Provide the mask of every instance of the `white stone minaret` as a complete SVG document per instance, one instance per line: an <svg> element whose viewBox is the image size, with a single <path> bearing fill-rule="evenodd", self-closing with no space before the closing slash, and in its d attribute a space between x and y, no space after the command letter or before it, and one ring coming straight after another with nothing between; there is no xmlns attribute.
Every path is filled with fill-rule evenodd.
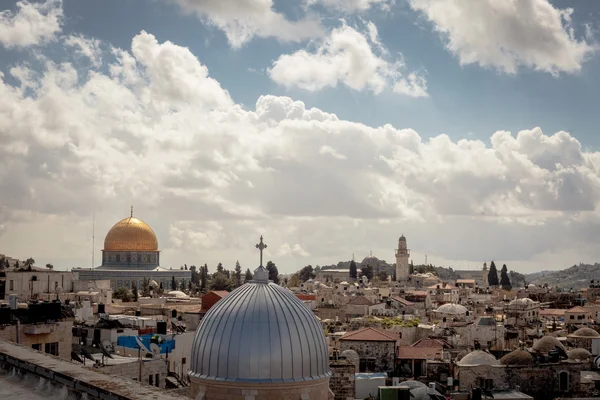
<svg viewBox="0 0 600 400"><path fill-rule="evenodd" d="M396 251L396 280L398 281L405 280L409 275L409 262L410 250L407 248L406 239L403 234L399 239L398 243L398 247Z"/></svg>

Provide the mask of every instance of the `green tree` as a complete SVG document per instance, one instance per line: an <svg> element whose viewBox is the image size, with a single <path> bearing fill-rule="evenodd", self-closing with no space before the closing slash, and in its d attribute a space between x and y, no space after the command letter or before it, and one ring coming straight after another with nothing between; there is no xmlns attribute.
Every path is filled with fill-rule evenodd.
<svg viewBox="0 0 600 400"><path fill-rule="evenodd" d="M49 263L47 263L46 266L47 269L53 270L54 267L53 264Z"/></svg>
<svg viewBox="0 0 600 400"><path fill-rule="evenodd" d="M298 277L302 282L306 282L306 281L315 277L314 271L312 265L310 265L303 267L298 273Z"/></svg>
<svg viewBox="0 0 600 400"><path fill-rule="evenodd" d="M226 274L221 272L215 272L212 277L210 288L212 290L224 290L231 291L233 288L233 283L231 279L227 278Z"/></svg>
<svg viewBox="0 0 600 400"><path fill-rule="evenodd" d="M269 280L272 280L274 283L279 284L279 275L277 267L272 261L268 261L266 267L269 273Z"/></svg>
<svg viewBox="0 0 600 400"><path fill-rule="evenodd" d="M373 279L374 272L373 271L373 267L369 265L368 265L361 267L361 276L366 276L369 281Z"/></svg>
<svg viewBox="0 0 600 400"><path fill-rule="evenodd" d="M133 301L136 302L138 301L138 293L137 284L134 280L132 283L132 289Z"/></svg>
<svg viewBox="0 0 600 400"><path fill-rule="evenodd" d="M197 267L194 265L193 265L189 267L189 269L191 272L191 279L192 283L199 286L200 284L200 275L198 271L197 272Z"/></svg>
<svg viewBox="0 0 600 400"><path fill-rule="evenodd" d="M171 290L176 290L177 288L177 284L176 280L174 276L172 276L171 285Z"/></svg>
<svg viewBox="0 0 600 400"><path fill-rule="evenodd" d="M34 265L35 261L34 259L30 257L31 258L29 258L25 261L24 266L28 268L32 267Z"/></svg>
<svg viewBox="0 0 600 400"><path fill-rule="evenodd" d="M358 275L356 263L353 259L350 264L349 270L349 274L350 278L355 279L357 279Z"/></svg>
<svg viewBox="0 0 600 400"><path fill-rule="evenodd" d="M500 284L504 290L511 290L512 288L511 282L508 275L508 272L506 264L504 264L501 269L501 273Z"/></svg>
<svg viewBox="0 0 600 400"><path fill-rule="evenodd" d="M241 266L239 262L240 261L236 261L234 277L234 283L235 287L237 287L241 286L241 272L242 274Z"/></svg>
<svg viewBox="0 0 600 400"><path fill-rule="evenodd" d="M248 268L245 273L245 277L244 281L247 282L251 281L253 279L253 275L250 269Z"/></svg>
<svg viewBox="0 0 600 400"><path fill-rule="evenodd" d="M120 299L124 302L128 302L131 301L132 297L133 297L131 291L124 287L119 287L121 288L118 288L113 292L112 297L116 299Z"/></svg>
<svg viewBox="0 0 600 400"><path fill-rule="evenodd" d="M224 272L224 268L222 264L223 263L218 263L217 268L217 272L222 273Z"/></svg>
<svg viewBox="0 0 600 400"><path fill-rule="evenodd" d="M488 284L493 287L498 285L499 283L497 269L495 264L493 260L490 265L489 271L488 274Z"/></svg>
<svg viewBox="0 0 600 400"><path fill-rule="evenodd" d="M413 262L412 259L409 265L409 275L410 275L414 274L414 270L415 271Z"/></svg>
<svg viewBox="0 0 600 400"><path fill-rule="evenodd" d="M200 273L200 291L204 293L206 290L208 286L208 267L206 263L204 266L201 266Z"/></svg>
<svg viewBox="0 0 600 400"><path fill-rule="evenodd" d="M383 270L379 272L377 276L381 282L386 281L387 281L388 277L388 273L384 270Z"/></svg>
<svg viewBox="0 0 600 400"><path fill-rule="evenodd" d="M14 267L16 268L14 269L19 269L19 260L16 260L15 263Z"/></svg>
<svg viewBox="0 0 600 400"><path fill-rule="evenodd" d="M321 270L321 268L318 264L314 269L314 272L316 276Z"/></svg>
<svg viewBox="0 0 600 400"><path fill-rule="evenodd" d="M288 287L299 287L301 282L300 277L299 279L298 273L294 273L290 278L288 282Z"/></svg>
<svg viewBox="0 0 600 400"><path fill-rule="evenodd" d="M144 278L142 282L142 296L144 297L148 297L150 294L150 286L149 279L145 278Z"/></svg>

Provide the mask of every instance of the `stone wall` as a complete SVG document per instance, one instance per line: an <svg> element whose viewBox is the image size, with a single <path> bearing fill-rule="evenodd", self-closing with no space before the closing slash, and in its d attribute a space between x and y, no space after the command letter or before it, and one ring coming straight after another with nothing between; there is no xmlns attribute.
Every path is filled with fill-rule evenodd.
<svg viewBox="0 0 600 400"><path fill-rule="evenodd" d="M374 367L366 372L392 372L395 368L395 362L396 342L394 341L389 342L377 341L362 341L340 340L340 352L347 350L352 350L356 351L362 361L365 359L372 359L374 362Z"/></svg>
<svg viewBox="0 0 600 400"><path fill-rule="evenodd" d="M147 385L163 388L164 389L166 385L167 369L167 361L162 359L143 359L141 367L141 383ZM113 365L106 365L100 368L101 371L106 373L139 381L140 373L140 365L137 359L133 361L125 363L121 363ZM107 358L106 362L110 364L111 360Z"/></svg>
<svg viewBox="0 0 600 400"><path fill-rule="evenodd" d="M246 383L226 382L202 379L192 376L189 391L189 397L196 400L309 400L333 400L333 395L329 389L329 379L324 379L316 381L281 383L272 384L264 383Z"/></svg>
<svg viewBox="0 0 600 400"><path fill-rule="evenodd" d="M54 343L58 343L58 357L65 359L70 360L72 347L72 334L73 320L62 321L40 324L30 324L16 325L0 326L0 339L21 344L30 348L36 347L42 352L46 352L46 344Z"/></svg>
<svg viewBox="0 0 600 400"><path fill-rule="evenodd" d="M341 322L346 320L346 311L344 308L330 307L320 307L313 311L321 320L328 319L335 320L337 316Z"/></svg>
<svg viewBox="0 0 600 400"><path fill-rule="evenodd" d="M354 364L348 360L342 359L330 361L330 368L333 375L331 376L329 386L334 395L335 400L355 400L355 376L356 370Z"/></svg>

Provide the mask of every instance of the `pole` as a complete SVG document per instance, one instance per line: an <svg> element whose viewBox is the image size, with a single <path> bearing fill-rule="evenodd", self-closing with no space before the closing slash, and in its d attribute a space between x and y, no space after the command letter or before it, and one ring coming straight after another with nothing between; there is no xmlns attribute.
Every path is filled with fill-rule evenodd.
<svg viewBox="0 0 600 400"><path fill-rule="evenodd" d="M92 269L94 268L95 260L94 261L95 253L95 212L93 215L93 220L92 239L92 266L91 264Z"/></svg>
<svg viewBox="0 0 600 400"><path fill-rule="evenodd" d="M138 346L138 354L139 372L139 382L142 383L142 365L141 350L141 346Z"/></svg>

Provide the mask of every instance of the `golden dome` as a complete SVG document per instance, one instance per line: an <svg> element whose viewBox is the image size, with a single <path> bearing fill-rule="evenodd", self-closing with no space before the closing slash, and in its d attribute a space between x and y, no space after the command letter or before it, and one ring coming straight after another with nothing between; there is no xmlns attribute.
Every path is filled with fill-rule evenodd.
<svg viewBox="0 0 600 400"><path fill-rule="evenodd" d="M132 216L116 223L109 231L105 238L104 247L104 251L158 251L158 242L155 234L151 227L144 222Z"/></svg>

